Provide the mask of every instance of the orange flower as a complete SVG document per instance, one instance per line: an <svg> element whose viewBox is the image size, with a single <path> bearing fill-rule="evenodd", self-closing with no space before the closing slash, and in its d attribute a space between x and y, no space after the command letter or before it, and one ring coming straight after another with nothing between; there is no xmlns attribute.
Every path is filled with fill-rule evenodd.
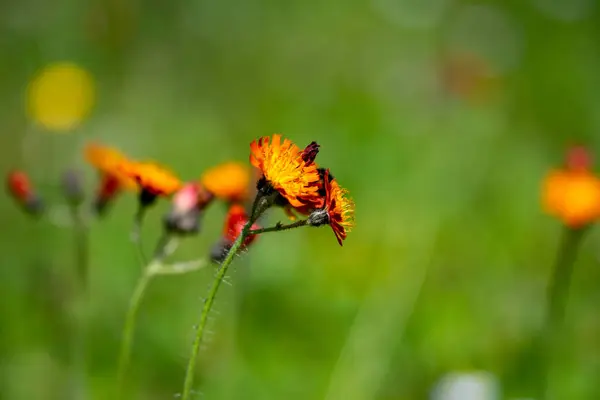
<svg viewBox="0 0 600 400"><path fill-rule="evenodd" d="M182 185L181 181L170 171L152 162L144 162L122 161L118 166L119 171L131 179L137 182L141 190L155 196L169 196L178 190Z"/></svg>
<svg viewBox="0 0 600 400"><path fill-rule="evenodd" d="M301 215L306 216L310 215L313 211L324 208L326 193L324 180L325 178L326 168L317 168L319 175L319 180L316 185L318 189L317 192L318 196L311 199L311 203L300 207L293 207L288 204L283 207L284 212L289 219L293 221L297 220L297 214ZM332 181L335 178L330 174L329 176Z"/></svg>
<svg viewBox="0 0 600 400"><path fill-rule="evenodd" d="M234 162L227 162L207 170L200 179L205 188L216 197L224 200L233 202L238 201L243 201L248 197L250 177L249 168L240 163Z"/></svg>
<svg viewBox="0 0 600 400"><path fill-rule="evenodd" d="M317 197L319 176L314 159L319 148L314 142L303 152L288 139L281 141L281 135L275 134L272 138L264 137L254 141L250 144L251 150L250 161L252 165L260 169L267 183L274 189L293 207L301 207L308 204Z"/></svg>
<svg viewBox="0 0 600 400"><path fill-rule="evenodd" d="M324 178L325 198L325 209L328 215L329 223L340 245L354 226L354 217L355 205L353 201L349 196L347 190L340 187L336 181L330 177L329 170L326 170Z"/></svg>
<svg viewBox="0 0 600 400"><path fill-rule="evenodd" d="M100 145L96 143L92 143L87 145L84 151L85 157L88 162L100 171L103 175L115 178L119 181L120 186L134 190L137 186L136 181L124 174L119 170L119 166L122 162L127 161L127 157L116 149Z"/></svg>
<svg viewBox="0 0 600 400"><path fill-rule="evenodd" d="M589 169L589 157L585 151L580 148L574 148L569 153L566 168L550 172L543 183L542 200L542 205L545 212L560 219L564 224L572 228L578 228L586 225L600 218L600 180Z"/></svg>
<svg viewBox="0 0 600 400"><path fill-rule="evenodd" d="M543 208L549 214L558 218L568 226L574 228L580 227L592 222L600 217L600 181L592 173L581 171L566 171L558 170L550 173L545 180L543 191Z"/></svg>

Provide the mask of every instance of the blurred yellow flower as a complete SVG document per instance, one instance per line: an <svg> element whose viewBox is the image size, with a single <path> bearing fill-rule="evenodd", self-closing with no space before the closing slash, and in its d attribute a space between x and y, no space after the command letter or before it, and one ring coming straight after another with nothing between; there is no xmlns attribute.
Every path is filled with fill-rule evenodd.
<svg viewBox="0 0 600 400"><path fill-rule="evenodd" d="M29 83L26 96L28 114L33 120L49 130L59 132L67 132L78 126L89 114L93 106L95 98L95 89L93 79L87 71L73 63L63 62L48 65Z"/></svg>
<svg viewBox="0 0 600 400"><path fill-rule="evenodd" d="M208 170L203 173L200 180L204 187L216 197L229 201L244 201L248 196L250 180L250 171L248 166L235 162L228 162L219 165Z"/></svg>
<svg viewBox="0 0 600 400"><path fill-rule="evenodd" d="M582 150L578 148L571 151L565 169L551 171L544 181L542 195L542 206L547 213L558 218L566 225L572 228L579 228L595 221L600 217L600 179L589 170L587 162L582 164Z"/></svg>

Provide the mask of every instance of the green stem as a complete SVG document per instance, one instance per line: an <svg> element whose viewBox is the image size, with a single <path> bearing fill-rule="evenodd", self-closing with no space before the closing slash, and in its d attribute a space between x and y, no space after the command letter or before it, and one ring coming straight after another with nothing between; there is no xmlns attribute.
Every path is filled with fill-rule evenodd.
<svg viewBox="0 0 600 400"><path fill-rule="evenodd" d="M119 397L121 397L123 393L125 378L131 357L131 351L137 314L143 298L145 291L149 284L153 276L150 272L152 266L150 264L143 273L137 284L130 300L128 309L122 334L122 337L118 368L118 389Z"/></svg>
<svg viewBox="0 0 600 400"><path fill-rule="evenodd" d="M559 246L547 295L547 312L544 327L542 334L542 344L540 347L542 361L541 366L539 385L539 400L547 398L547 392L548 374L550 361L554 352L559 346L559 340L564 322L564 318L569 288L573 272L573 268L580 242L586 230L585 228L575 229L565 228L560 246Z"/></svg>
<svg viewBox="0 0 600 400"><path fill-rule="evenodd" d="M270 232L275 232L287 230L296 228L301 227L307 225L308 220L301 220L294 223L286 225L279 223L272 227L266 228L262 228L254 230L250 230L248 234L252 235Z"/></svg>
<svg viewBox="0 0 600 400"><path fill-rule="evenodd" d="M86 344L88 309L88 284L89 262L89 252L88 229L85 221L81 214L79 204L71 204L70 208L73 225L75 263L77 279L77 287L71 301L70 305L75 313L72 331L73 336L72 341L72 365L73 371L72 394L75 399L83 399L87 398L86 392L87 364L87 348Z"/></svg>
<svg viewBox="0 0 600 400"><path fill-rule="evenodd" d="M145 267L141 276L137 283L131 298L129 304L122 333L121 348L119 353L118 370L118 399L123 395L125 379L130 362L133 339L138 312L146 290L150 282L162 265L162 261L166 255L165 252L174 238L168 235L163 235L159 240L154 259Z"/></svg>
<svg viewBox="0 0 600 400"><path fill-rule="evenodd" d="M186 372L183 392L181 400L189 400L193 385L194 372L197 361L197 357L199 352L202 341L206 323L215 298L222 281L226 275L229 266L240 248L244 238L247 236L248 229L244 228L242 234L237 238L220 267L209 290L208 296L204 301L199 324L197 325L195 337L192 347L192 349Z"/></svg>
<svg viewBox="0 0 600 400"><path fill-rule="evenodd" d="M259 195L255 199L253 205L250 219L243 228L241 233L231 247L227 255L220 266L210 288L201 311L200 320L196 328L195 335L190 356L186 370L184 385L181 400L189 400L192 392L196 364L206 326L207 320L219 288L226 275L229 266L238 252L244 240L250 233L250 229L253 223L269 208L272 203L268 198Z"/></svg>
<svg viewBox="0 0 600 400"><path fill-rule="evenodd" d="M137 254L141 265L148 265L148 260L142 247L141 234L141 229L146 210L146 207L140 204L134 218L131 235L131 239L135 245Z"/></svg>

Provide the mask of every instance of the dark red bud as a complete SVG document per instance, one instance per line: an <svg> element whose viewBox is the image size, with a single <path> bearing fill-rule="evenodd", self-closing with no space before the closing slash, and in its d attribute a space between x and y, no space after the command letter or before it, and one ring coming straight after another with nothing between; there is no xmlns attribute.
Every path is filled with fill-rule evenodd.
<svg viewBox="0 0 600 400"><path fill-rule="evenodd" d="M314 161L319 151L319 149L320 145L316 143L318 142L313 141L302 151L302 155L301 155L303 160L307 165L311 165Z"/></svg>
<svg viewBox="0 0 600 400"><path fill-rule="evenodd" d="M592 165L592 157L589 151L585 147L581 146L576 146L568 150L567 157L567 167L572 170L589 170Z"/></svg>

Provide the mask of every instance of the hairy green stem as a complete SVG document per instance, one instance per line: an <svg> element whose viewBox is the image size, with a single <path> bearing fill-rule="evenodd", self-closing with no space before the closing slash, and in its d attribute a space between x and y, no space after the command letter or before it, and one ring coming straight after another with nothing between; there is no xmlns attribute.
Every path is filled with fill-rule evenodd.
<svg viewBox="0 0 600 400"><path fill-rule="evenodd" d="M226 275L228 268L238 251L244 239L247 235L248 229L244 228L242 234L237 238L220 267L210 288L208 293L208 297L204 299L204 302L199 323L196 328L196 332L186 372L183 392L181 400L189 400L193 385L194 372L197 361L197 357L200 349L209 313L212 307L215 298L222 281Z"/></svg>
<svg viewBox="0 0 600 400"><path fill-rule="evenodd" d="M221 284L226 275L229 266L241 247L245 239L250 233L250 229L254 222L269 208L272 203L272 199L258 195L253 203L250 220L244 226L241 233L232 245L219 268L211 285L207 296L204 300L199 322L196 327L195 335L186 371L184 385L181 400L190 400L194 381L194 374L198 356L202 342L208 317L215 299L216 295Z"/></svg>
<svg viewBox="0 0 600 400"><path fill-rule="evenodd" d="M279 223L272 227L256 229L251 231L250 229L249 234L252 235L270 232L275 232L293 229L299 227L306 226L309 220L301 220L296 222L286 225Z"/></svg>
<svg viewBox="0 0 600 400"><path fill-rule="evenodd" d="M538 390L539 400L548 398L548 380L549 368L555 352L558 348L564 322L564 318L569 288L573 272L573 268L580 242L586 230L585 228L577 229L565 228L563 235L561 244L559 246L550 283L548 288L546 317L541 338L542 343L539 347L542 359Z"/></svg>

